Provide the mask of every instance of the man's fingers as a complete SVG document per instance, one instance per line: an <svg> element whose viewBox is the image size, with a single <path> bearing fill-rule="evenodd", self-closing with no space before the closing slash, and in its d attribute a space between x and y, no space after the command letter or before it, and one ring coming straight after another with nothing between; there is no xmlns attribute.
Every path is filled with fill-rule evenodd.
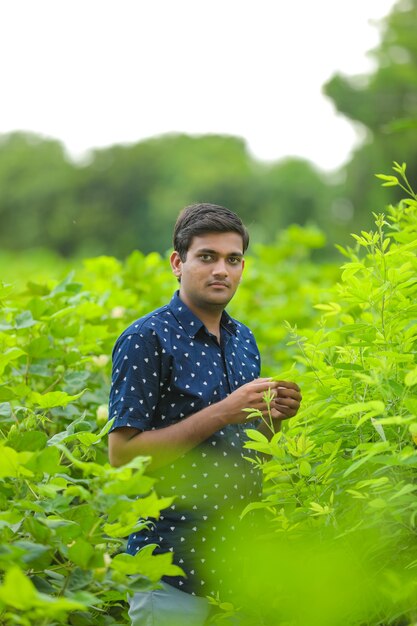
<svg viewBox="0 0 417 626"><path fill-rule="evenodd" d="M297 408L299 407L301 403L299 399L291 397L288 397L284 398L279 396L274 399L274 406L280 405L287 406L293 408Z"/></svg>
<svg viewBox="0 0 417 626"><path fill-rule="evenodd" d="M286 411L284 410L280 411L276 410L272 413L272 418L276 420L285 420L293 417L297 414L296 413L295 411L291 411L287 409Z"/></svg>
<svg viewBox="0 0 417 626"><path fill-rule="evenodd" d="M263 379L256 379L248 384L253 391L257 393L263 393L269 389L276 392L278 386L277 383L269 378L265 378Z"/></svg>
<svg viewBox="0 0 417 626"><path fill-rule="evenodd" d="M258 385L266 387L271 386L276 387L277 385L276 381L274 381L270 378L257 378L259 379L254 379L250 384L255 386Z"/></svg>
<svg viewBox="0 0 417 626"><path fill-rule="evenodd" d="M285 381L279 380L281 381L274 381L277 383L277 387L283 389L281 390L288 389L292 389L298 392L300 392L300 390L299 386L295 383L291 381Z"/></svg>
<svg viewBox="0 0 417 626"><path fill-rule="evenodd" d="M298 387L297 389L291 388L286 388L277 386L277 396L280 398L291 398L297 400L295 401L301 402L302 398L301 392L300 391Z"/></svg>
<svg viewBox="0 0 417 626"><path fill-rule="evenodd" d="M291 415L295 415L297 412L299 407L298 403L296 406L292 406L285 404L274 404L274 409L287 415L291 413Z"/></svg>
<svg viewBox="0 0 417 626"><path fill-rule="evenodd" d="M297 414L300 407L301 400L301 396L300 392L293 389L289 390L285 390L285 398L282 394L283 390L279 388L278 392L279 396L274 399L273 408L283 415L285 417L292 417Z"/></svg>

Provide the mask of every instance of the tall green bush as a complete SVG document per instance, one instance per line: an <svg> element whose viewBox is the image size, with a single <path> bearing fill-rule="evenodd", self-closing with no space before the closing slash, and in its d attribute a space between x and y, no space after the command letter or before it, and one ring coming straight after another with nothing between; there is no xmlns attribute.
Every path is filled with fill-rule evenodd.
<svg viewBox="0 0 417 626"><path fill-rule="evenodd" d="M124 268L114 259L86 260L84 272L90 276L83 286L71 276L56 284L29 282L24 293L13 293L11 286L3 285L0 292L1 315L0 332L0 410L2 439L0 443L0 567L5 575L0 589L0 623L33 625L71 624L78 626L94 624L119 624L125 620L127 590L147 587L169 571L175 573L178 569L171 564L172 555L151 556L152 546L133 558L121 553L126 535L144 525L146 517L157 516L170 500L156 496L152 479L145 475L147 459L139 458L123 468L113 468L108 464L104 437L108 429L106 404L109 385L109 356L115 337L124 323L124 312L139 298L120 284L132 281L131 273L151 273L157 285L159 257L136 254L129 259ZM87 282L95 288L91 291L86 289Z"/></svg>
<svg viewBox="0 0 417 626"><path fill-rule="evenodd" d="M308 624L412 624L417 618L417 536L417 357L417 256L417 197L407 181L405 165L394 164L395 176L380 175L386 186L399 185L410 196L395 206L388 206L386 214L374 214L375 230L353 234L354 248L338 248L346 258L340 277L326 301L314 305L323 314L311 326L302 328L287 324L291 345L297 346L297 377L304 391L303 409L269 442L256 431L250 431L251 440L246 447L271 455L257 460L266 477L263 502L250 504L248 509L264 509L267 513L269 537L279 538L275 573L311 557L309 547L314 546L315 578L323 582L310 608ZM298 624L295 598L285 594L288 602L281 602L277 613L285 623ZM307 578L297 589L309 597L311 581ZM340 612L336 615L328 596L337 597L341 603ZM264 589L271 589L271 568L266 579L262 578ZM344 606L342 600L351 596L352 605ZM246 598L253 599L251 589L245 587ZM333 580L327 580L326 567L333 573ZM282 590L281 583L275 584L275 592Z"/></svg>

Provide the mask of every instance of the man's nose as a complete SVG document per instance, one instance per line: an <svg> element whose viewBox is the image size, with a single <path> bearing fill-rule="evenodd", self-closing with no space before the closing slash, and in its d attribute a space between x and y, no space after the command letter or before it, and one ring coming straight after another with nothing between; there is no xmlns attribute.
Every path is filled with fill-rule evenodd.
<svg viewBox="0 0 417 626"><path fill-rule="evenodd" d="M213 268L213 274L219 276L226 276L228 275L228 271L226 263L223 259L219 259L216 263Z"/></svg>

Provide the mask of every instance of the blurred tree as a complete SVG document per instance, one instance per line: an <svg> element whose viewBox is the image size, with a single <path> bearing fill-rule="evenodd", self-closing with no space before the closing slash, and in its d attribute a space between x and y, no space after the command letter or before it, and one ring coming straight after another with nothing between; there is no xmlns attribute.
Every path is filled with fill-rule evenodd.
<svg viewBox="0 0 417 626"><path fill-rule="evenodd" d="M77 249L81 254L112 254L126 257L134 248L142 249L153 218L149 209L149 198L151 191L157 183L159 175L158 153L149 141L127 146L115 146L100 150L95 150L87 163L79 167L77 187L74 192L80 206L84 207L83 214L80 223L80 232L82 239Z"/></svg>
<svg viewBox="0 0 417 626"><path fill-rule="evenodd" d="M60 250L64 255L73 248L69 240L73 222L76 218L76 208L73 200L74 176L74 169L67 160L62 145L57 141L44 139L33 134L17 132L0 137L0 241L3 248L20 250L24 248L43 245Z"/></svg>
<svg viewBox="0 0 417 626"><path fill-rule="evenodd" d="M243 196L242 184L248 188L253 164L245 149L244 143L236 138L217 136L190 137L185 135L167 135L128 146L119 146L94 152L90 162L81 173L80 202L89 207L89 221L94 223L101 240L107 244L113 254L124 256L136 247L146 252L154 250L165 251L170 247L172 227L180 208L189 203L203 200L221 203L229 191L235 204L239 193Z"/></svg>
<svg viewBox="0 0 417 626"><path fill-rule="evenodd" d="M336 74L324 87L324 91L334 102L338 110L365 129L365 141L354 153L350 161L344 169L345 184L333 207L336 215L339 209L353 213L352 228L356 228L358 224L366 225L364 218L370 215L370 210L379 211L386 202L386 195L378 182L373 182L372 174L390 171L393 160L406 163L413 179L417 174L417 0L399 0L389 16L382 21L382 36L380 45L372 53L378 67L370 76L344 77Z"/></svg>
<svg viewBox="0 0 417 626"><path fill-rule="evenodd" d="M4 249L20 250L24 248L47 246L65 255L78 254L87 255L110 254L125 258L135 248L147 253L154 250L164 252L170 248L172 228L179 209L189 203L207 201L234 208L250 226L253 241L273 241L279 229L295 222L302 224L312 220L321 222L323 209L329 204L327 180L310 164L301 160L285 160L271 165L257 162L249 153L243 140L228 136L207 135L198 137L183 135L167 135L134 144L95 150L84 163L70 163L60 143L25 133L15 133L3 137L0 146L0 243Z"/></svg>
<svg viewBox="0 0 417 626"><path fill-rule="evenodd" d="M138 246L144 253L154 250L165 251L170 247L172 228L180 208L190 203L206 201L228 206L236 210L250 226L255 240L272 241L279 229L293 222L304 223L309 220L321 221L321 212L329 204L327 181L308 162L301 160L287 160L271 165L258 162L251 157L243 140L230 136L208 135L193 137L187 135L173 134L152 139L130 146L118 146L105 150L95 151L89 164L83 169L80 196L80 203L89 207L87 219L94 222L100 241L106 241L112 253L123 256Z"/></svg>
<svg viewBox="0 0 417 626"><path fill-rule="evenodd" d="M400 0L382 24L382 42L373 53L378 68L369 76L343 77L337 74L323 87L340 111L364 129L366 138L345 167L333 174L325 174L303 159L287 159L271 164L258 162L250 154L243 140L232 136L209 135L194 137L183 135L168 135L128 145L119 145L95 151L82 163L71 163L59 142L23 132L0 136L0 244L4 249L17 250L32 247L46 246L65 255L81 254L86 255L110 254L125 258L133 249L165 252L169 247L173 223L180 208L192 202L204 201L222 204L236 210L250 226L253 242L274 242L278 231L292 223L320 225L331 241L345 242L354 228L366 227L371 211L380 211L387 199L378 181L372 182L374 173L390 171L392 160L406 161L412 178L417 177L417 0Z"/></svg>
<svg viewBox="0 0 417 626"><path fill-rule="evenodd" d="M333 189L330 184L328 176L320 172L311 164L301 159L289 158L271 165L260 172L257 180L256 201L261 217L261 226L263 234L263 241L271 241L271 235L275 236L276 229L272 226L277 223L277 216L279 216L279 227L285 227L291 224L305 225L311 223L318 225L325 231L329 233L329 208L333 195Z"/></svg>

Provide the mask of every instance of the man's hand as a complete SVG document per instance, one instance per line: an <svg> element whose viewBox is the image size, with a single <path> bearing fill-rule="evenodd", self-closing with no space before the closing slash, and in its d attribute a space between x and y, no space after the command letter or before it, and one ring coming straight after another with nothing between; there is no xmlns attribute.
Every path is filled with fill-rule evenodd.
<svg viewBox="0 0 417 626"><path fill-rule="evenodd" d="M302 398L300 390L297 384L287 381L273 381L277 384L273 391L274 395L270 405L270 415L272 419L272 424L269 424L269 416L267 410L264 414L265 419L257 429L270 440L274 432L280 431L282 422L296 415L299 409Z"/></svg>
<svg viewBox="0 0 417 626"><path fill-rule="evenodd" d="M268 416L268 406L264 396L270 390L273 397L270 405L271 417L277 424L283 420L291 418L298 412L302 398L298 384L288 381L275 381L270 378L258 378L240 387L230 394L226 399L222 401L222 405L227 405L227 423L244 423L247 419L247 413L242 409L256 409L262 412L265 418Z"/></svg>
<svg viewBox="0 0 417 626"><path fill-rule="evenodd" d="M277 386L274 389L276 395L275 396L271 404L271 415L273 419L281 421L295 416L299 410L302 399L300 389L296 383L288 381L275 381Z"/></svg>
<svg viewBox="0 0 417 626"><path fill-rule="evenodd" d="M277 397L278 382L274 381L270 378L258 378L240 387L234 391L226 398L219 403L225 409L226 423L244 423L247 419L248 414L242 409L257 409L267 416L267 404L264 398L264 394L270 389L274 397L273 403ZM274 404L270 407L275 409ZM277 418L280 416L277 413Z"/></svg>

